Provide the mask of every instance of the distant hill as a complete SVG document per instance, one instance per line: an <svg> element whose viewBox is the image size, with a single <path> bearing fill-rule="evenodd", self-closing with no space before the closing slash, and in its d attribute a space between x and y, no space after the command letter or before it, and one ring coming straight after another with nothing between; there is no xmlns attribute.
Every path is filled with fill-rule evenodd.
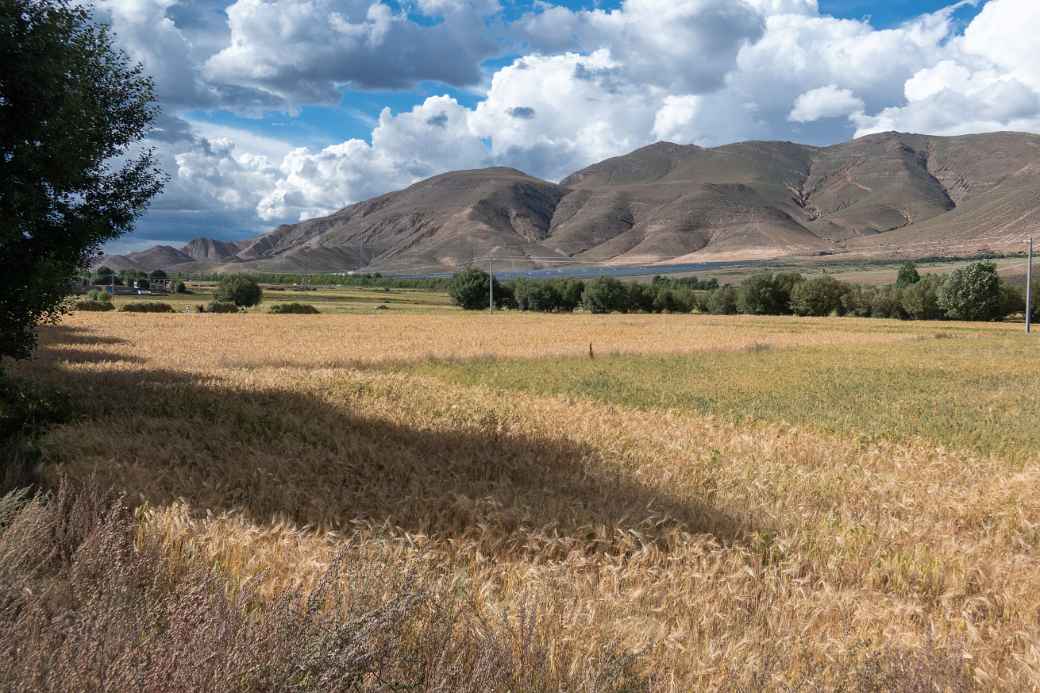
<svg viewBox="0 0 1040 693"><path fill-rule="evenodd" d="M1024 236L1040 233L1040 135L1001 133L946 138L886 132L830 147L816 147L785 142L747 142L709 149L662 142L592 165L554 184L505 167L447 173L345 208L329 216L283 226L241 244L198 238L179 250L166 245L123 256L107 256L101 261L113 268L230 271L430 271L453 268L479 257L526 258L510 264L536 266L546 257L572 257L607 263L670 263L838 254L869 257L918 257L930 255L967 255L983 250L1020 250Z"/></svg>

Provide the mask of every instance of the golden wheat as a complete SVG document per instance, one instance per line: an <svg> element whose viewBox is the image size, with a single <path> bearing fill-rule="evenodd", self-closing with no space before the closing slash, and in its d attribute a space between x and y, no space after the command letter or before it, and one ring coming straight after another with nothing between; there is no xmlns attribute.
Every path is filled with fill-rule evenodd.
<svg viewBox="0 0 1040 693"><path fill-rule="evenodd" d="M582 659L620 643L656 691L731 688L851 688L850 671L880 689L925 684L1019 690L1040 688L1040 455L1011 464L998 456L947 449L920 440L897 443L847 439L781 423L749 425L677 411L639 410L574 397L507 393L419 376L395 365L429 358L528 357L588 352L677 353L692 351L895 344L935 333L937 327L880 321L723 318L679 316L321 316L318 320L263 316L75 316L45 334L41 357L21 372L60 385L84 414L76 421L53 429L42 439L45 477L98 478L136 503L140 541L158 542L173 563L218 565L234 587L256 579L267 598L314 583L337 554L358 572L380 565L416 566L431 591L460 591L488 621L522 622L531 603L550 616L538 622L549 641L561 643L557 668L578 667ZM942 330L982 335L1011 328L945 324Z"/></svg>

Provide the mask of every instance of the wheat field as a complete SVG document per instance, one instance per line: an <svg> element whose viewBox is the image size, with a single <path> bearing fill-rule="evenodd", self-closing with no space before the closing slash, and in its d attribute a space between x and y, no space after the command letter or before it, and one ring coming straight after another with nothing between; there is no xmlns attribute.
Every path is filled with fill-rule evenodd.
<svg viewBox="0 0 1040 693"><path fill-rule="evenodd" d="M344 608L329 593L347 594L370 615L406 590L418 590L439 608L419 610L395 632L415 666L404 684L366 673L355 684L371 690L1039 690L1040 681L1040 456L1034 444L1040 347L1006 325L920 324L872 320L629 315L428 314L287 316L259 315L136 315L74 314L59 325L42 330L39 357L14 369L18 376L61 391L76 415L42 435L39 474L48 486L91 485L115 491L132 512L133 551L159 557L165 575L217 575L220 590L250 614L274 613L289 595L312 595L307 610ZM927 386L917 373L949 352L952 366ZM884 409L901 425L870 427ZM496 679L485 659L511 662ZM1022 395L1012 375L1033 370ZM597 386L594 377L610 367L615 378ZM845 387L829 386L838 372L849 376Z"/></svg>

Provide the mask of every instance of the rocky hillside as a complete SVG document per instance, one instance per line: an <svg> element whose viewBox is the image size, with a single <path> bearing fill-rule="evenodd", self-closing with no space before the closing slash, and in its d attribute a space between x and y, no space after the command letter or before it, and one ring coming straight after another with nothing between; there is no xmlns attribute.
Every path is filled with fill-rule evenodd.
<svg viewBox="0 0 1040 693"><path fill-rule="evenodd" d="M1040 229L1040 135L1002 133L945 138L887 132L824 148L781 142L747 142L710 149L662 142L585 168L554 184L505 167L447 173L342 209L332 215L282 227L240 244L198 238L180 250L164 245L131 255L106 257L102 261L115 269L132 266L141 269L313 271L351 270L432 271L456 267L481 257L509 258L513 266L538 265L543 257L574 257L608 263L668 263L839 254L861 256L910 257L1020 248L1023 237Z"/></svg>

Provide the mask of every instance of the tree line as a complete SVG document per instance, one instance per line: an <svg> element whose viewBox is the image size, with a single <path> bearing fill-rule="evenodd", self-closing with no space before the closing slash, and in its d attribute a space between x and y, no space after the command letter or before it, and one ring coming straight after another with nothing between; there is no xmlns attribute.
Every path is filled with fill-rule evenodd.
<svg viewBox="0 0 1040 693"><path fill-rule="evenodd" d="M796 272L765 272L753 274L738 285L721 285L715 280L657 277L649 284L629 283L605 276L588 281L570 279L497 281L478 268L469 268L454 275L447 290L455 303L467 310L487 309L493 294L496 307L538 312L566 312L581 310L593 313L687 313L870 317L912 320L939 320L994 321L1025 312L1024 288L1015 287L1002 280L992 262L976 262L945 275L921 275L913 263L901 265L894 285L868 286L843 282L828 274L806 277ZM1040 307L1033 303L1034 319L1040 319ZM1040 280L1034 282L1034 295L1040 295Z"/></svg>

